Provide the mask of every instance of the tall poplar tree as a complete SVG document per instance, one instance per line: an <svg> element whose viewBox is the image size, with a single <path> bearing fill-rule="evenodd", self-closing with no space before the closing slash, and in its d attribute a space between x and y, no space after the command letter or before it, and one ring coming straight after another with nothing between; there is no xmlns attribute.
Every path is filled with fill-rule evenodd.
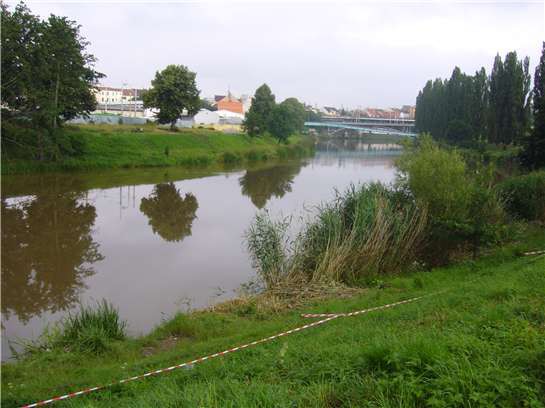
<svg viewBox="0 0 545 408"><path fill-rule="evenodd" d="M545 167L545 42L543 42L541 58L539 63L535 70L534 81L534 86L532 94L533 98L532 110L533 116L533 128L528 138L525 140L524 147L521 157L523 164L529 168L538 168Z"/></svg>

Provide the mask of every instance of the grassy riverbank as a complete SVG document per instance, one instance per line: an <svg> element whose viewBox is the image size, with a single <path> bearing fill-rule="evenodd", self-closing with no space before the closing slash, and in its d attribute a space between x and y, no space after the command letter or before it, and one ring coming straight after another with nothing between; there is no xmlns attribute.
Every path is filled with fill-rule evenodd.
<svg viewBox="0 0 545 408"><path fill-rule="evenodd" d="M110 388L69 402L70 406L230 406L234 407L267 406L543 406L545 402L545 257L520 256L524 251L545 248L545 232L542 227L532 227L520 235L513 244L490 251L479 259L432 270L384 278L352 298L325 300L275 314L266 313L251 302L243 302L221 312L199 312L174 317L143 338L112 341L104 352L97 355L65 347L41 351L16 364L4 364L2 368L2 406L11 407L165 367L270 335L309 322L298 315L302 312L331 312L356 310L444 290L443 294L399 307L334 321L272 342L160 376Z"/></svg>
<svg viewBox="0 0 545 408"><path fill-rule="evenodd" d="M313 144L301 136L292 136L286 144L280 144L271 137L252 138L244 134L229 134L207 129L183 129L177 132L160 129L153 125L138 126L120 125L81 125L79 126L66 126L62 137L69 141L72 151L56 161L38 161L32 157L37 153L21 148L6 153L5 148L2 153L2 174L28 173L37 172L90 170L120 168L180 166L202 166L220 163L230 164L279 158L298 157L309 153Z"/></svg>

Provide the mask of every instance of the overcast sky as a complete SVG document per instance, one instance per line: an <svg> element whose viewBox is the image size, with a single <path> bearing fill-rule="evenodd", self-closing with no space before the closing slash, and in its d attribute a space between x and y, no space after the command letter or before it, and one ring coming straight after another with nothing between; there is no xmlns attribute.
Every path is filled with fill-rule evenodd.
<svg viewBox="0 0 545 408"><path fill-rule="evenodd" d="M468 73L472 73L483 65L489 73L496 52L502 55L514 49L521 56L529 55L532 74L541 50L541 43L545 38L545 9L542 1L507 2L494 1L464 2L422 1L418 2L356 1L254 1L229 2L209 1L104 1L26 2L30 9L43 17L53 14L67 16L82 25L82 33L91 43L89 50L98 58L97 69L107 75L102 83L113 86L148 87L156 71L170 64L184 64L197 73L197 82L203 96L225 93L229 87L234 94L253 94L255 88L264 82L269 83L279 102L290 95L311 104L353 107L384 107L414 104L417 92L429 78L449 76L455 64Z"/></svg>

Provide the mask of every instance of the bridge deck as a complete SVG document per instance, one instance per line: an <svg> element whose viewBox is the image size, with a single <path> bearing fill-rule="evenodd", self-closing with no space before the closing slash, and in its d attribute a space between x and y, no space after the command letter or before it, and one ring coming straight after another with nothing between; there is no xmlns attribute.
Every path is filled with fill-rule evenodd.
<svg viewBox="0 0 545 408"><path fill-rule="evenodd" d="M351 124L331 122L305 122L305 127L314 128L334 128L339 129L354 130L362 133L376 135L396 136L409 137L416 137L417 134L409 132L403 132L384 129L370 128L362 126L358 126Z"/></svg>

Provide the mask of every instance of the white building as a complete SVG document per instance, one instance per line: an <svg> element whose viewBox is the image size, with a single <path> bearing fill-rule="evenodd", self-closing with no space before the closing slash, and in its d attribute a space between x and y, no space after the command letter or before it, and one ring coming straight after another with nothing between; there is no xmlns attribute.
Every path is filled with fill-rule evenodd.
<svg viewBox="0 0 545 408"><path fill-rule="evenodd" d="M217 111L212 111L205 109L201 109L193 118L195 125L205 125L218 124L220 120L220 117Z"/></svg>
<svg viewBox="0 0 545 408"><path fill-rule="evenodd" d="M111 87L99 86L94 89L95 96L97 103L102 104L118 104L123 102L123 93L121 89Z"/></svg>

